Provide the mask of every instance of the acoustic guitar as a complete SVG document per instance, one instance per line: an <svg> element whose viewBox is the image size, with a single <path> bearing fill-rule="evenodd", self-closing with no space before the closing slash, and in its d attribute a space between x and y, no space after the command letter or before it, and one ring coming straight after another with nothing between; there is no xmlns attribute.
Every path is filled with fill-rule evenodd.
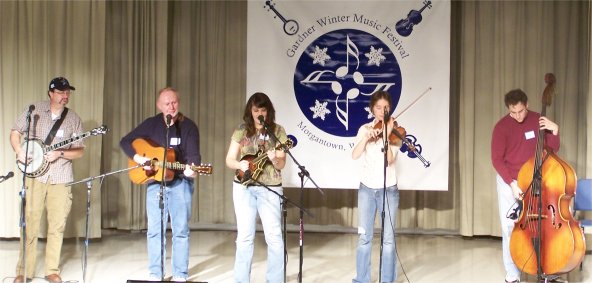
<svg viewBox="0 0 592 283"><path fill-rule="evenodd" d="M174 180L174 171L179 171L184 170L187 165L176 161L174 149L170 148L166 150L166 161L162 161L165 152L164 148L149 140L140 138L132 141L132 146L138 155L150 158L152 160L145 166L150 166L152 170L146 170L142 167L135 168L128 172L131 181L136 184L143 184L156 181L161 182L163 178L160 170L166 167L165 180L168 181ZM212 165L201 165L189 165L190 169L201 175L212 175ZM128 159L128 163L129 167L133 167L138 164L132 159Z"/></svg>

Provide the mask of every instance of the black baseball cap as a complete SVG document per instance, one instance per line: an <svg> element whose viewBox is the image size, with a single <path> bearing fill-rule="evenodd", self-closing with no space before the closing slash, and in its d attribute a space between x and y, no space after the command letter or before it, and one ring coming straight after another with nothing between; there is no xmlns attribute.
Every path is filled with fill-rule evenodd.
<svg viewBox="0 0 592 283"><path fill-rule="evenodd" d="M62 77L56 77L50 81L49 87L49 91L53 91L55 89L62 90L60 91L71 90L75 90L75 87L71 86L69 82L66 78Z"/></svg>

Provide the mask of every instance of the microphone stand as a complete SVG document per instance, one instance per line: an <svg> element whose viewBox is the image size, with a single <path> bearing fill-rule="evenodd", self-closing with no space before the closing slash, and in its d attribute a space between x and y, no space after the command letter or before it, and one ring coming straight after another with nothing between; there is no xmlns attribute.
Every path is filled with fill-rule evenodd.
<svg viewBox="0 0 592 283"><path fill-rule="evenodd" d="M388 163L388 154L389 144L386 118L390 116L388 116L388 111L385 107L385 112L383 118L383 147L384 159L383 174L384 178L383 179L383 197L381 217L381 232L380 245L379 268L379 274L378 278L379 282L382 282L382 278L381 276L382 272L383 246L384 240L385 218L385 214L386 188L387 171Z"/></svg>
<svg viewBox="0 0 592 283"><path fill-rule="evenodd" d="M164 211L165 206L164 201L164 196L166 185L166 174L167 168L166 163L167 159L167 152L169 145L169 131L171 119L171 114L167 115L166 116L165 144L162 162L162 180L160 185L159 200L159 206L161 214L161 280L164 281L164 266L165 236L166 230L165 226Z"/></svg>
<svg viewBox="0 0 592 283"><path fill-rule="evenodd" d="M301 183L300 190L300 203L302 204L304 200L303 194L304 190L304 176L308 177L315 186L315 187L324 197L324 193L316 183L310 176L309 172L301 165L291 153L287 147L270 131L262 116L259 116L258 118L268 134L276 143L281 145L281 147L290 157L298 167L300 171L298 175L300 178ZM304 232L304 222L303 220L305 211L301 207L296 206L300 208L299 217L299 265L298 282L301 283L303 275L302 271L303 263L303 254ZM287 252L284 244L284 254L287 258ZM308 216L314 217L313 215L307 212ZM285 244L285 229L284 231L284 242ZM285 215L284 217L284 227L285 225ZM285 267L283 272L286 273ZM284 265L287 260L284 260ZM284 279L286 277L284 273Z"/></svg>
<svg viewBox="0 0 592 283"><path fill-rule="evenodd" d="M0 182L1 183L7 180L12 177L13 177L14 173L12 171L10 172L5 176L0 176L1 179Z"/></svg>
<svg viewBox="0 0 592 283"><path fill-rule="evenodd" d="M24 167L22 179L22 186L20 194L21 199L20 222L21 231L22 239L22 254L21 265L23 269L23 273L24 281L26 281L27 272L26 259L26 244L27 240L26 227L26 175L27 169L29 162L28 158L29 150L30 135L31 125L31 114L35 107L32 104L29 108L26 118L27 128L25 139L26 143L25 152L25 160Z"/></svg>
<svg viewBox="0 0 592 283"><path fill-rule="evenodd" d="M85 182L87 187L86 215L85 233L85 237L83 253L83 261L82 266L83 278L83 282L86 282L87 258L89 242L89 223L90 209L91 205L90 200L92 184L91 182L95 179L100 178L100 186L101 186L105 177L110 175L120 173L141 167L144 165L137 165L132 167L114 171L96 176L87 178L79 181L66 183L65 186L72 186L76 184Z"/></svg>

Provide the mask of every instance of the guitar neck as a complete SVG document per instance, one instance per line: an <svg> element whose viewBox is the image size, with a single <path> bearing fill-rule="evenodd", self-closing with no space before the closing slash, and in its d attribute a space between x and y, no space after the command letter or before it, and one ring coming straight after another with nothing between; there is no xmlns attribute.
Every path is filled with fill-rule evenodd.
<svg viewBox="0 0 592 283"><path fill-rule="evenodd" d="M163 162L162 162L159 161L154 164L159 167L166 167L167 169L178 170L184 170L186 165L178 162L165 162L163 166Z"/></svg>
<svg viewBox="0 0 592 283"><path fill-rule="evenodd" d="M45 152L49 152L60 148L68 145L75 142L85 138L91 135L91 134L89 131L78 136L73 137L60 142L47 147L46 148Z"/></svg>
<svg viewBox="0 0 592 283"><path fill-rule="evenodd" d="M159 167L165 167L168 169L175 170L185 170L185 166L187 166L187 164L185 164L178 162L165 162L164 166L163 165L161 161L157 161L153 164ZM195 165L189 165L192 170L195 171L202 171L200 170L202 167Z"/></svg>

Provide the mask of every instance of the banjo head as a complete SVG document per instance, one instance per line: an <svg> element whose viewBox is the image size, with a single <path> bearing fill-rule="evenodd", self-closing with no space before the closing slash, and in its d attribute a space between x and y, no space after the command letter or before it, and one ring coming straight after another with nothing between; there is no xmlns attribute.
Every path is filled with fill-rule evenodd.
<svg viewBox="0 0 592 283"><path fill-rule="evenodd" d="M43 144L41 140L34 138L36 139L30 139L28 145L28 158L29 162L27 166L25 172L25 164L17 161L18 168L29 177L35 177L44 173L47 163L44 157L44 148ZM26 141L21 144L21 148L27 148L27 143Z"/></svg>

